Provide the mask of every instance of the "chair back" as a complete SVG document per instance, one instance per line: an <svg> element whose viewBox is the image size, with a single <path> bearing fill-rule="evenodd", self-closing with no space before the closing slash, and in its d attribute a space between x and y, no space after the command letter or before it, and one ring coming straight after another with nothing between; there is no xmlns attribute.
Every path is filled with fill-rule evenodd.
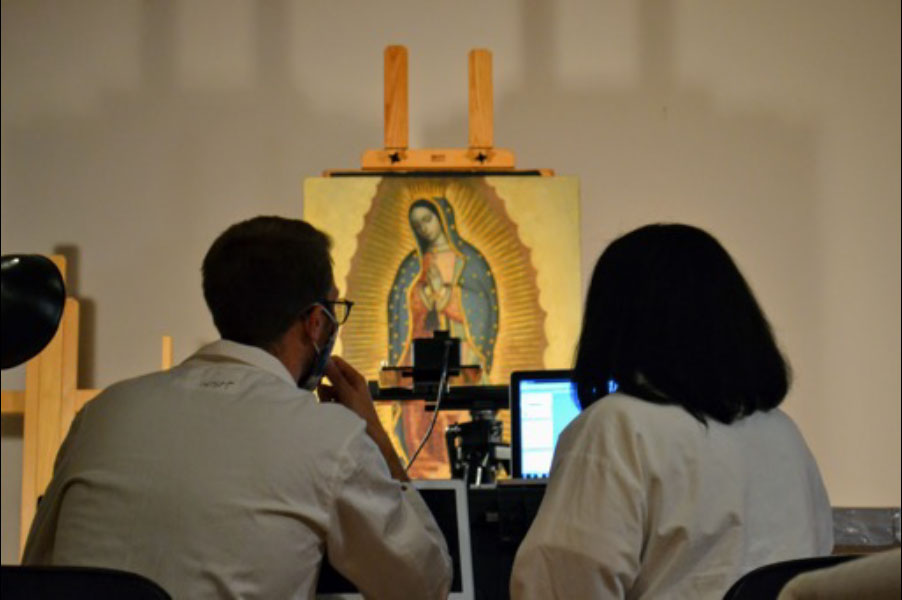
<svg viewBox="0 0 902 600"><path fill-rule="evenodd" d="M126 598L134 600L171 600L171 596L160 586L146 577L130 572L104 568L51 566L9 566L3 565L0 581L0 594L4 600L65 598L73 600L108 600Z"/></svg>
<svg viewBox="0 0 902 600"><path fill-rule="evenodd" d="M760 567L746 574L733 584L724 597L724 600L775 600L784 586L797 575L809 571L830 567L859 557L855 555L832 555L826 556L793 560L776 563Z"/></svg>

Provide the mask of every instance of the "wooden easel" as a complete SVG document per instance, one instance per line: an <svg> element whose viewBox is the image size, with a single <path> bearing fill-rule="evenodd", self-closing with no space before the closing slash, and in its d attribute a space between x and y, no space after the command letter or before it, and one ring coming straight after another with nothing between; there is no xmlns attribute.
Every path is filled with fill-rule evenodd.
<svg viewBox="0 0 902 600"><path fill-rule="evenodd" d="M493 130L492 54L487 49L474 49L469 52L469 131L467 148L437 148L409 149L408 143L408 55L406 47L399 45L387 46L384 52L384 148L365 150L361 160L361 169L365 172L489 172L514 172L516 158L511 150L494 147ZM553 170L537 169L534 174L553 175ZM348 174L348 171L327 171L324 175Z"/></svg>
<svg viewBox="0 0 902 600"><path fill-rule="evenodd" d="M405 46L393 45L384 49L384 148L363 151L360 170L326 170L323 177L350 176L390 177L410 175L428 177L486 176L501 175L538 176L554 176L553 169L516 170L514 153L510 150L494 146L492 55L487 49L471 49L468 56L468 146L464 148L434 148L412 149L408 147L408 52ZM376 411L386 428L393 432L400 414L381 402ZM509 416L502 410L501 419L509 432ZM402 449L396 444L396 449L403 455Z"/></svg>
<svg viewBox="0 0 902 600"><path fill-rule="evenodd" d="M79 325L79 301L67 296L59 329L45 349L26 364L26 390L2 390L2 415L23 415L23 449L20 539L20 552L23 548L35 513L38 499L50 481L57 452L68 431L76 413L101 390L79 389L77 385ZM162 350L162 367L165 371L172 366L172 337L163 335ZM55 255L50 257L66 280L66 257Z"/></svg>

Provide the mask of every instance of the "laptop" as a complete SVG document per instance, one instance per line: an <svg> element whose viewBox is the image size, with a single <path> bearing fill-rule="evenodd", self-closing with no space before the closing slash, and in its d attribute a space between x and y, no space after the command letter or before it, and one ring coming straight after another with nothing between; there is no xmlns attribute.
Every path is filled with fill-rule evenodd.
<svg viewBox="0 0 902 600"><path fill-rule="evenodd" d="M475 598L466 483L462 480L416 480L412 482L419 492L430 510L445 538L452 561L453 576L449 600L471 600ZM323 600L356 600L364 598L353 584L338 573L324 557L316 592L316 598ZM390 573L385 577L391 577Z"/></svg>
<svg viewBox="0 0 902 600"><path fill-rule="evenodd" d="M560 433L581 411L571 370L544 370L539 371L520 371L512 373L510 383L512 476L514 480L531 480L544 481L549 475L553 455Z"/></svg>

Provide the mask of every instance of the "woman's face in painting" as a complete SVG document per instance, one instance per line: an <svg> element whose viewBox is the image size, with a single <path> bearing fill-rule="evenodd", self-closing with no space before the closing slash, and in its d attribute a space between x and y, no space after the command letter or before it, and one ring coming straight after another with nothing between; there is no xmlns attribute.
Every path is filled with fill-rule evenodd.
<svg viewBox="0 0 902 600"><path fill-rule="evenodd" d="M437 215L431 210L423 206L417 206L411 211L410 216L411 225L418 236L430 243L437 241L442 236L442 228L441 223Z"/></svg>

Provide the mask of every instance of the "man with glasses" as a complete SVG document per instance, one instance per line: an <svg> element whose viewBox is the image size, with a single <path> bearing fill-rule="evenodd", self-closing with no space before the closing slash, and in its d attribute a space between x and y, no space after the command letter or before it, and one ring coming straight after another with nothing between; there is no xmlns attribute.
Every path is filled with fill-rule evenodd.
<svg viewBox="0 0 902 600"><path fill-rule="evenodd" d="M23 563L98 566L137 572L159 583L174 597L312 598L323 555L369 598L445 598L452 572L445 542L427 507L412 486L375 412L364 378L342 358L330 356L339 328L349 317L353 303L339 298L332 274L329 237L304 222L273 217L259 217L233 225L216 240L203 260L203 293L222 339L204 347L176 368L116 384L95 398L76 417L57 458L55 472L32 525Z"/></svg>

